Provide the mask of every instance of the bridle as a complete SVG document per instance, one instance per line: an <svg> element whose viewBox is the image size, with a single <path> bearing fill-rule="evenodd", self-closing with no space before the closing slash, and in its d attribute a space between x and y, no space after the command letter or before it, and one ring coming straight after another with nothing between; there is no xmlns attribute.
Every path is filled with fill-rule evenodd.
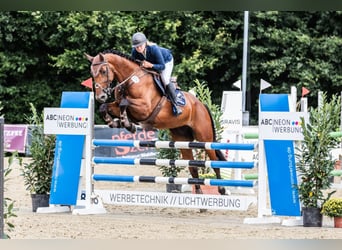
<svg viewBox="0 0 342 250"><path fill-rule="evenodd" d="M96 66L101 66L105 65L106 67L106 80L103 81L99 83L97 82L94 83L93 89L100 88L106 95L110 97L112 94L115 87L111 87L113 86L113 81L115 78L115 73L112 80L109 79L109 71L110 69L108 65L108 62L104 61L100 62L91 64L91 73L94 78L98 75L100 74L100 67L95 71L94 68ZM103 88L101 85L101 83L107 83L107 86L109 87Z"/></svg>

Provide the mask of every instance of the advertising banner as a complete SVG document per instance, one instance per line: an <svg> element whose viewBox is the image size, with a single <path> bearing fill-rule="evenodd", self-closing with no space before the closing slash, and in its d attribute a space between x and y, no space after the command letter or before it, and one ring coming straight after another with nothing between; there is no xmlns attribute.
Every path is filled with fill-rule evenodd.
<svg viewBox="0 0 342 250"><path fill-rule="evenodd" d="M263 140L264 144L268 177L272 215L289 216L300 216L300 205L297 187L297 183L296 166L295 161L294 142L291 138L285 138L281 139L272 137ZM268 115L261 113L274 112L283 112L284 116L275 119L277 122L274 121L274 116L268 120L269 125L265 126L272 128L272 126L279 123L281 125L291 127L292 125L288 123L291 116L284 119L286 112L289 112L289 96L286 94L260 94L260 111L259 115L265 119ZM266 120L259 119L259 134L265 131L261 131L264 127Z"/></svg>
<svg viewBox="0 0 342 250"><path fill-rule="evenodd" d="M242 128L242 92L240 91L224 91L223 94L222 98L221 109L223 113L222 117L221 124L224 130L224 135L227 136L231 135L235 136L235 135L240 133Z"/></svg>
<svg viewBox="0 0 342 250"><path fill-rule="evenodd" d="M255 197L226 195L210 195L206 194L198 195L194 194L178 193L147 192L135 191L100 190L95 190L95 193L101 197L104 203L115 205L131 205L167 207L190 208L225 210L233 210L246 211L252 202L255 202Z"/></svg>
<svg viewBox="0 0 342 250"><path fill-rule="evenodd" d="M283 140L303 140L303 133L301 125L301 118L303 117L306 123L308 123L308 112L261 112L259 118L260 124L259 137L260 139Z"/></svg>
<svg viewBox="0 0 342 250"><path fill-rule="evenodd" d="M97 125L99 126L95 126L95 130L94 135L95 139L121 140L149 140L149 141L158 139L158 130L145 130L137 127L137 131L133 134L129 132L123 128L110 128L107 126L101 126ZM133 158L131 157L142 158L156 158L156 149L154 148L143 147L139 148L131 147L96 147L95 150L94 155L98 157L126 157Z"/></svg>
<svg viewBox="0 0 342 250"><path fill-rule="evenodd" d="M75 135L86 135L91 124L89 124L90 119L90 114L88 108L44 108L44 134Z"/></svg>
<svg viewBox="0 0 342 250"><path fill-rule="evenodd" d="M27 139L28 127L27 125L6 125L5 123L4 128L4 151L7 152L14 152L16 151L20 153L25 153L25 148Z"/></svg>
<svg viewBox="0 0 342 250"><path fill-rule="evenodd" d="M83 148L85 140L85 135L79 134L61 134L56 136L56 142L54 163L52 177L50 199L50 204L75 205L77 198L81 163L83 152ZM74 108L87 110L90 98L90 92L62 92L61 109L67 109L71 110ZM68 121L66 117L64 122L73 122L77 116L82 117L86 117L86 114L73 113L75 116ZM57 123L58 119L53 118L51 122L55 123L54 128L59 130ZM51 132L56 132L53 128ZM46 125L45 120L44 122L44 128ZM46 132L50 132L48 128ZM64 184L68 182L68 186ZM47 120L46 116L44 119ZM51 128L49 125L46 126Z"/></svg>

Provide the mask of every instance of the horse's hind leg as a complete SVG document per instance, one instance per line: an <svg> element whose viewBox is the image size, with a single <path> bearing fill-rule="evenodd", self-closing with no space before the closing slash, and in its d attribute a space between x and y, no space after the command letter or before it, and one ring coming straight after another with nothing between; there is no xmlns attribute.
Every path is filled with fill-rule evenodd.
<svg viewBox="0 0 342 250"><path fill-rule="evenodd" d="M195 122L194 121L195 126L193 126L193 133L197 141L206 142L212 142L216 141L215 130L209 111L206 109L204 105L200 106L199 105L197 110L196 108L196 115L194 116ZM214 161L219 160L225 160L224 156L223 155L220 151L210 150L206 150L206 152L210 160ZM221 179L222 177L221 178L220 168L213 168L214 171L217 179ZM223 195L227 193L224 187L218 186L218 192Z"/></svg>
<svg viewBox="0 0 342 250"><path fill-rule="evenodd" d="M170 130L172 136L172 140L175 141L192 141L194 140L193 136L193 132L191 128L187 126L171 129ZM181 149L182 159L190 160L194 160L192 149ZM189 171L193 179L194 178L199 178L199 176L198 167L193 166L189 166ZM196 184L195 186L195 190L197 194L202 194L202 191L200 185Z"/></svg>
<svg viewBox="0 0 342 250"><path fill-rule="evenodd" d="M213 168L214 171L216 175L217 180L218 179L222 179L221 175L220 174L220 168ZM221 195L225 195L226 193L226 189L222 186L218 186L218 191Z"/></svg>
<svg viewBox="0 0 342 250"><path fill-rule="evenodd" d="M222 153L221 152L217 152L214 150L206 150L207 155L208 155L210 160L223 160L222 158L217 155L218 154ZM217 179L222 179L221 174L220 168L213 168L214 171ZM226 191L224 187L220 186L218 186L218 191L221 195L225 195L226 193Z"/></svg>
<svg viewBox="0 0 342 250"><path fill-rule="evenodd" d="M192 149L180 149L182 156L183 159L192 160L194 159L192 151ZM193 179L194 178L199 178L199 176L198 167L190 166L188 168ZM201 186L199 184L195 184L195 190L196 194L202 194Z"/></svg>

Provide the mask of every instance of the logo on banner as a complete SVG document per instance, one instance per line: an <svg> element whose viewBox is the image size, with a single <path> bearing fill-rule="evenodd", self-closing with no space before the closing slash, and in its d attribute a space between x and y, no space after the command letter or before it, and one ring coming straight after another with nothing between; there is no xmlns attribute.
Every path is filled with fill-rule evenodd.
<svg viewBox="0 0 342 250"><path fill-rule="evenodd" d="M64 108L44 108L44 133L47 134L83 134L83 135L87 134L88 130L90 126L90 115L88 109Z"/></svg>
<svg viewBox="0 0 342 250"><path fill-rule="evenodd" d="M47 121L56 121L56 126L60 128L87 128L88 126L88 122L87 124L88 118L88 117L79 116L75 115L55 114L48 114L45 119Z"/></svg>
<svg viewBox="0 0 342 250"><path fill-rule="evenodd" d="M296 140L303 140L303 131L301 126L302 124L301 118L302 116L307 123L308 117L307 113L303 112L260 112L260 119L259 123L260 129L259 133L262 139L273 139Z"/></svg>
<svg viewBox="0 0 342 250"><path fill-rule="evenodd" d="M272 131L275 133L303 133L301 125L303 123L300 121L296 121L288 119L262 119L261 121L261 125L268 125L272 127Z"/></svg>

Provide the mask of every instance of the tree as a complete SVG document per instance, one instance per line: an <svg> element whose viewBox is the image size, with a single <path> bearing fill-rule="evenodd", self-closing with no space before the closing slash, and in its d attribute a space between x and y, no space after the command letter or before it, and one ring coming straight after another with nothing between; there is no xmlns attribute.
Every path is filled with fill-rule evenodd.
<svg viewBox="0 0 342 250"><path fill-rule="evenodd" d="M220 104L223 90L232 90L232 84L241 78L242 70L243 24L243 11L141 11L137 12L119 11L17 11L0 13L0 91L0 95L8 123L24 123L24 113L30 112L28 103L32 102L39 111L48 106L59 106L62 91L85 91L80 83L89 77L89 63L84 57L84 52L94 55L107 49L115 49L130 55L131 49L130 39L132 34L138 31L144 32L150 40L171 49L175 59L174 74L178 76L178 80L182 89L187 90L193 87L194 80L206 83L212 92L213 103ZM249 43L250 47L248 78L248 107L252 120L252 124L256 124L260 78L270 81L274 88L267 90L273 93L288 93L291 85L310 88L310 105L316 105L317 90L327 91L328 96L340 91L342 83L341 75L342 11L306 12L250 11ZM100 123L101 119L97 117L95 122Z"/></svg>

